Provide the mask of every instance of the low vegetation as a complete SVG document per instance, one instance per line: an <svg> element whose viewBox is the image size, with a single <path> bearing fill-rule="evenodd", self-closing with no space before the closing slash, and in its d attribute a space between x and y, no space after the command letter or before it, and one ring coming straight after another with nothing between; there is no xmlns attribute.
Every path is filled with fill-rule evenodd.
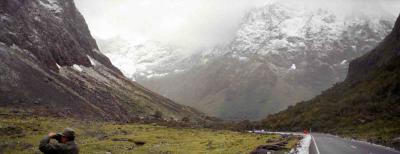
<svg viewBox="0 0 400 154"><path fill-rule="evenodd" d="M399 139L400 135L400 67L400 63L399 59L395 59L389 64L376 70L365 76L364 80L354 81L347 81L337 84L332 88L324 92L319 96L307 102L302 102L290 107L286 110L266 118L262 123L265 128L284 130L299 131L311 128L315 131L330 133L384 145L394 147L400 150L400 143Z"/></svg>
<svg viewBox="0 0 400 154"><path fill-rule="evenodd" d="M25 153L30 154L38 152L38 146L40 139L46 135L49 131L61 131L67 127L75 129L77 133L77 143L79 144L81 153L99 153L103 154L107 152L114 153L185 153L249 153L260 145L281 141L289 142L285 146L284 151L288 151L296 146L298 138L290 137L286 139L280 135L263 135L241 132L237 132L225 130L221 130L198 128L177 128L162 126L155 124L143 124L135 123L123 124L112 122L98 122L80 121L72 119L49 117L42 117L32 116L19 110L10 110L0 109L0 153Z"/></svg>

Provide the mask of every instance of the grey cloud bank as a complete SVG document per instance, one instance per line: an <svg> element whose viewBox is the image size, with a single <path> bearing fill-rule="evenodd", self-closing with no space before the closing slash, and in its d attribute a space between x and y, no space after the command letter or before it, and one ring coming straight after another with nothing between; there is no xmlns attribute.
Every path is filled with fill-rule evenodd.
<svg viewBox="0 0 400 154"><path fill-rule="evenodd" d="M233 38L238 27L243 17L250 9L263 6L274 1L272 0L75 0L78 7L85 17L88 23L92 33L95 37L105 39L113 37L120 37L130 41L139 43L148 40L154 40L192 49L196 48L228 43ZM286 0L285 3L301 7L316 8L326 8L343 15L349 15L361 13L368 15L388 15L397 16L400 11L400 0Z"/></svg>

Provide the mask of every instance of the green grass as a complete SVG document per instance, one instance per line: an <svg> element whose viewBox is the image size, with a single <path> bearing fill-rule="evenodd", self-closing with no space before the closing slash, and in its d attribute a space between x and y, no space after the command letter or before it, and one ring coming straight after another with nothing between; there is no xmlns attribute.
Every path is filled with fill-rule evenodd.
<svg viewBox="0 0 400 154"><path fill-rule="evenodd" d="M222 130L178 128L172 128L161 126L154 124L118 124L110 122L88 122L69 119L65 119L45 117L32 117L20 115L8 115L5 110L0 110L3 115L0 118L0 128L5 128L11 126L16 126L23 129L23 135L0 135L0 149L5 148L4 153L25 153L29 154L38 152L38 144L41 138L45 136L49 131L58 132L67 127L75 129L77 134L77 142L80 147L80 153L103 153L108 152L121 154L126 153L182 153L186 154L195 153L248 153L260 145L265 144L267 140L281 140L280 135L260 135ZM298 140L291 138L287 147L288 150L296 146ZM138 146L133 143L137 141L147 142L142 146ZM122 141L114 141L116 140L124 140Z"/></svg>

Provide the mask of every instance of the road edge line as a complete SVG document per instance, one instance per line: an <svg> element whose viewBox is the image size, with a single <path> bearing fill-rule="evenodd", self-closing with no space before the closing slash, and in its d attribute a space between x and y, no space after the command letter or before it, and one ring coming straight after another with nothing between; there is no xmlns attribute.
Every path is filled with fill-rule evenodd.
<svg viewBox="0 0 400 154"><path fill-rule="evenodd" d="M317 154L320 154L318 147L313 136L311 135L313 142L317 151Z"/></svg>

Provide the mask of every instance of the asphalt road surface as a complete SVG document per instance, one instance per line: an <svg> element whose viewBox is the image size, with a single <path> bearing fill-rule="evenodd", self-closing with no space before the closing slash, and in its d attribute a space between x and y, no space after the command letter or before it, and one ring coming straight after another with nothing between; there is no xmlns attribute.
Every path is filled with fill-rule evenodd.
<svg viewBox="0 0 400 154"><path fill-rule="evenodd" d="M349 140L331 135L315 133L312 133L312 139L310 147L310 154L400 154L400 152L398 151L381 146L371 144L363 142Z"/></svg>

